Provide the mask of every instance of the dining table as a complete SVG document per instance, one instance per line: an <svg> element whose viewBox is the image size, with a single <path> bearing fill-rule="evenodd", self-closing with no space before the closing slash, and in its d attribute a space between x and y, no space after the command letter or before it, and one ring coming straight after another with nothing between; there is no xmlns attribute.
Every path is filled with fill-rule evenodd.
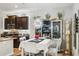
<svg viewBox="0 0 79 59"><path fill-rule="evenodd" d="M19 48L20 49L22 50L21 55L22 56L23 56L24 50L24 48L29 49L26 45L30 46L29 45L28 43L30 42L31 43L29 44L34 43L39 47L36 48L40 51L43 50L44 51L44 55L45 57L48 50L48 47L52 44L51 41L51 39L42 38L38 39L32 38L31 39L23 41L20 43ZM28 51L27 50L27 52L28 52Z"/></svg>

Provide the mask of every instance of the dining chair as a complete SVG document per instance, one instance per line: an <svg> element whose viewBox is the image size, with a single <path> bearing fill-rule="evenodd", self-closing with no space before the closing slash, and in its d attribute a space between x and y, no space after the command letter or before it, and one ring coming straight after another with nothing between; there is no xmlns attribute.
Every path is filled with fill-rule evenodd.
<svg viewBox="0 0 79 59"><path fill-rule="evenodd" d="M58 51L60 51L62 40L63 39L58 39Z"/></svg>
<svg viewBox="0 0 79 59"><path fill-rule="evenodd" d="M27 47L24 48L24 52L29 53L29 57L32 53L32 55L37 54L41 51L37 49L39 48L36 46L39 46L35 43L31 42L26 42L28 43L24 45Z"/></svg>
<svg viewBox="0 0 79 59"><path fill-rule="evenodd" d="M26 37L24 36L25 37L21 37L19 38L20 42L26 40Z"/></svg>
<svg viewBox="0 0 79 59"><path fill-rule="evenodd" d="M61 40L59 39L57 40L52 40L52 44L49 48L48 53L49 54L57 56L57 54L60 48L61 44Z"/></svg>

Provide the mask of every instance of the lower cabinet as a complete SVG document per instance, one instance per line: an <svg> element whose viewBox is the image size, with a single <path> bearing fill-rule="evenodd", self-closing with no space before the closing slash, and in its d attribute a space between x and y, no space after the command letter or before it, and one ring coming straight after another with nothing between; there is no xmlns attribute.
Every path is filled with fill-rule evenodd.
<svg viewBox="0 0 79 59"><path fill-rule="evenodd" d="M8 40L6 41L0 42L0 56L5 56L14 54L13 53L13 40Z"/></svg>

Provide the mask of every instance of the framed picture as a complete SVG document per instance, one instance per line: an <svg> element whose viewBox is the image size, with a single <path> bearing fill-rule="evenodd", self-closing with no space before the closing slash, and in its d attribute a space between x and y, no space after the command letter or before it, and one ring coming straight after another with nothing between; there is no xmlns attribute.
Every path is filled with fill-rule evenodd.
<svg viewBox="0 0 79 59"><path fill-rule="evenodd" d="M51 22L52 27L50 28L52 28L51 33L52 31L51 36L52 34L51 38L58 39L62 37L62 20L55 20Z"/></svg>

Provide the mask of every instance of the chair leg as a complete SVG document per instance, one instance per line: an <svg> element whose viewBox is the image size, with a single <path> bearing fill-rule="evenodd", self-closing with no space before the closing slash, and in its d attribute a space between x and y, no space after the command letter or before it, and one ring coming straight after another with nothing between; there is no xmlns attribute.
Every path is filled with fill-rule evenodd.
<svg viewBox="0 0 79 59"><path fill-rule="evenodd" d="M21 56L25 55L24 54L24 49L22 48Z"/></svg>
<svg viewBox="0 0 79 59"><path fill-rule="evenodd" d="M44 56L46 56L46 51L44 51Z"/></svg>
<svg viewBox="0 0 79 59"><path fill-rule="evenodd" d="M57 52L55 52L55 56L57 56Z"/></svg>
<svg viewBox="0 0 79 59"><path fill-rule="evenodd" d="M31 56L30 52L29 51L29 56Z"/></svg>
<svg viewBox="0 0 79 59"><path fill-rule="evenodd" d="M31 55L34 56L34 54Z"/></svg>

